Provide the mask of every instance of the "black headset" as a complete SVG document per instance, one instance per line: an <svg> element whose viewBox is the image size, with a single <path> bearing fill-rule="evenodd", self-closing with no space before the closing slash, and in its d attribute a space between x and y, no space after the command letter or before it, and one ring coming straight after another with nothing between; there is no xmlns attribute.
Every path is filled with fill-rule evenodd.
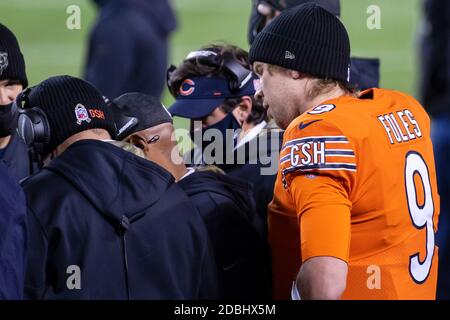
<svg viewBox="0 0 450 320"><path fill-rule="evenodd" d="M17 97L12 106L13 111L18 117L18 124L17 128L19 136L22 138L26 145L40 155L44 155L45 150L49 143L51 137L50 126L45 112L37 106L29 106L28 96L34 87L30 87L21 92Z"/></svg>
<svg viewBox="0 0 450 320"><path fill-rule="evenodd" d="M217 68L222 68L228 80L229 88L232 93L236 93L245 86L252 77L252 71L246 68L232 58L231 54L221 55L214 51L207 49L190 52L185 59L184 62L188 62L197 63ZM167 84L170 89L169 81L171 76L176 69L177 66L171 65L167 71Z"/></svg>

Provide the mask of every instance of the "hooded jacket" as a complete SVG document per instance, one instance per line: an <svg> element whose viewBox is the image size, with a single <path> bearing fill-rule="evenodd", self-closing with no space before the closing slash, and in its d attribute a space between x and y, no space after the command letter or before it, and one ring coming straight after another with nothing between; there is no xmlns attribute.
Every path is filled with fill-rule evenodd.
<svg viewBox="0 0 450 320"><path fill-rule="evenodd" d="M253 199L251 186L244 181L214 172L195 172L177 182L190 198L199 211L208 230L216 259L222 299L270 299L269 260L266 254L265 241L260 238L254 225L256 217L255 204Z"/></svg>
<svg viewBox="0 0 450 320"><path fill-rule="evenodd" d="M37 299L192 299L215 298L216 289L215 262L210 250L207 232L201 218L184 193L174 182L174 178L166 171L153 163L105 142L90 140L84 140L73 144L39 173L23 183L28 205L29 235L25 292L26 298Z"/></svg>
<svg viewBox="0 0 450 320"><path fill-rule="evenodd" d="M21 189L17 181L10 173L3 161L0 161L0 258L0 300L7 299L21 299L23 294L25 267L26 245L26 213L25 198Z"/></svg>

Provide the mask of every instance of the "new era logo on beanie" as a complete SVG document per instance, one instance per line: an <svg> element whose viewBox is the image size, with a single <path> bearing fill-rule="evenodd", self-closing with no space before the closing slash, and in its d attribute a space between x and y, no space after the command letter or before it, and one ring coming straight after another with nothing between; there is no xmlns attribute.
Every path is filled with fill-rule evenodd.
<svg viewBox="0 0 450 320"><path fill-rule="evenodd" d="M315 76L319 78L334 79L344 83L348 82L348 67L350 63L350 43L347 31L339 19L321 6L314 3L307 3L284 11L269 24L255 39L250 49L249 58L251 63L257 61L275 65Z"/></svg>
<svg viewBox="0 0 450 320"><path fill-rule="evenodd" d="M288 51L286 51L285 54L285 59L295 59L295 55Z"/></svg>
<svg viewBox="0 0 450 320"><path fill-rule="evenodd" d="M0 80L17 80L21 83L24 88L28 86L28 81L26 76L25 67L25 62L22 54L17 40L15 36L10 29L0 23Z"/></svg>
<svg viewBox="0 0 450 320"><path fill-rule="evenodd" d="M42 110L46 115L50 129L50 142L45 148L46 153L50 152L72 135L86 130L98 128L107 130L113 139L116 137L116 128L111 110L107 106L105 101L99 91L92 85L84 80L65 75L52 77L42 82L32 89L29 94L24 108L31 108L36 107Z"/></svg>

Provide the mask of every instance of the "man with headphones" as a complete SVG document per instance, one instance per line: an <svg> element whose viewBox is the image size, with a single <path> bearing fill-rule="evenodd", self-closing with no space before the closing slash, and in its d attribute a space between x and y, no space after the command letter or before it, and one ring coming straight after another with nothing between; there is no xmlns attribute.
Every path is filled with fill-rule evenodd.
<svg viewBox="0 0 450 320"><path fill-rule="evenodd" d="M29 176L36 167L30 162L28 150L26 146L17 134L16 129L17 120L15 115L12 111L12 103L20 92L28 86L28 82L25 69L25 62L17 40L13 32L4 25L0 24L0 160L4 161L15 178L18 181Z"/></svg>
<svg viewBox="0 0 450 320"><path fill-rule="evenodd" d="M279 149L282 138L282 131L270 124L264 107L253 98L260 80L250 70L247 52L237 47L225 44L223 45L211 45L197 51L191 52L178 67L170 67L168 74L168 88L177 101L168 109L172 115L191 119L190 132L195 145L194 149L185 156L185 163L195 166L208 165L215 165L224 170L228 175L245 179L254 186L254 198L256 203L261 235L263 239L267 239L267 206L273 197L273 188L277 169Z"/></svg>
<svg viewBox="0 0 450 320"><path fill-rule="evenodd" d="M27 200L28 212L28 248L25 284L25 298L37 299L189 299L216 298L215 262L211 251L207 232L198 213L182 190L176 185L170 173L153 163L111 144L116 135L116 126L111 112L101 94L90 84L80 79L67 76L58 76L47 79L38 85L23 92L14 103L19 115L19 133L26 143L46 160L46 165L40 172L22 183Z"/></svg>

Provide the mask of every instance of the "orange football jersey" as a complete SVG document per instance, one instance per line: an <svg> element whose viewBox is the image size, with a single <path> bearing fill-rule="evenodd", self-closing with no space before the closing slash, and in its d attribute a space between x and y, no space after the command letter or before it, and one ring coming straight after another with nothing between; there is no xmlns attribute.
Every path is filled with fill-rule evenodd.
<svg viewBox="0 0 450 320"><path fill-rule="evenodd" d="M302 263L311 257L326 256L336 257L347 262L349 269L346 288L342 299L435 299L437 277L438 251L434 241L439 215L439 202L432 144L430 137L430 119L420 104L413 98L400 92L381 89L370 89L360 94L358 98L346 96L331 100L302 114L291 123L285 132L273 200L269 206L269 239L272 251L275 299L289 299L292 285Z"/></svg>

